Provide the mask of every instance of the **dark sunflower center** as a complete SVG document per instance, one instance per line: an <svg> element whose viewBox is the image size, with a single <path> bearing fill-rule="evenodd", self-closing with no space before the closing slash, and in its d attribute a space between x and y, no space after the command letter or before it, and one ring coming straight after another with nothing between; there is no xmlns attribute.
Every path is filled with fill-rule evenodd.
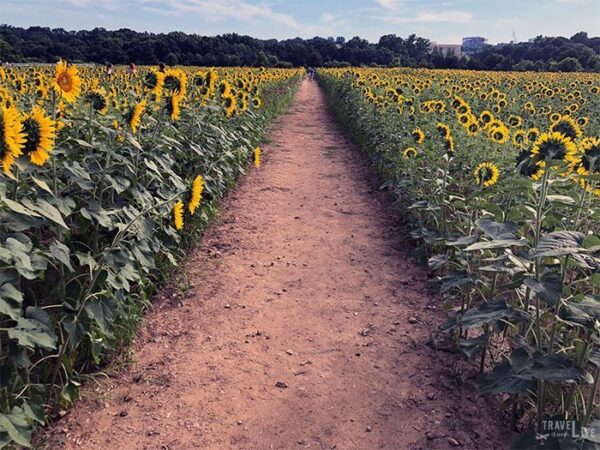
<svg viewBox="0 0 600 450"><path fill-rule="evenodd" d="M551 159L562 160L566 153L566 149L565 145L561 142L552 141L548 141L539 146L539 153L544 156L545 159Z"/></svg>
<svg viewBox="0 0 600 450"><path fill-rule="evenodd" d="M68 92L72 89L72 80L70 76L65 72L59 75L57 80L58 84L63 91Z"/></svg>
<svg viewBox="0 0 600 450"><path fill-rule="evenodd" d="M600 146L594 146L586 151L584 156L582 159L582 164L585 169L586 170L593 174L600 172Z"/></svg>
<svg viewBox="0 0 600 450"><path fill-rule="evenodd" d="M174 76L170 75L165 78L164 84L167 88L172 89L175 91L179 91L181 87L181 83L179 79Z"/></svg>
<svg viewBox="0 0 600 450"><path fill-rule="evenodd" d="M479 170L479 178L482 182L486 182L493 178L493 174L492 170L486 167L484 167Z"/></svg>
<svg viewBox="0 0 600 450"><path fill-rule="evenodd" d="M157 86L158 80L158 79L155 73L149 72L145 77L144 82L146 86L152 89Z"/></svg>

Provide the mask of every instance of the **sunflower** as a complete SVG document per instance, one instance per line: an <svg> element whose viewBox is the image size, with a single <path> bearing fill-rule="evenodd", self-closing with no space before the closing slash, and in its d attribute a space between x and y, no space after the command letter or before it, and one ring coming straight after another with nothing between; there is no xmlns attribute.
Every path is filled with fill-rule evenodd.
<svg viewBox="0 0 600 450"><path fill-rule="evenodd" d="M545 167L546 165L544 161L537 161L531 157L530 152L526 150L522 150L518 155L516 161L516 166L519 173L523 176L528 177L534 180L539 180L545 172Z"/></svg>
<svg viewBox="0 0 600 450"><path fill-rule="evenodd" d="M497 143L502 144L506 143L509 139L510 135L509 131L506 127L502 126L495 126L488 129L488 135L490 139Z"/></svg>
<svg viewBox="0 0 600 450"><path fill-rule="evenodd" d="M179 69L168 69L164 74L164 80L163 87L172 91L173 95L182 98L184 97L187 89L187 75L183 70Z"/></svg>
<svg viewBox="0 0 600 450"><path fill-rule="evenodd" d="M415 128L412 132L412 136L414 140L417 144L419 144L423 143L425 139L425 135L423 131L419 128Z"/></svg>
<svg viewBox="0 0 600 450"><path fill-rule="evenodd" d="M486 126L494 119L493 114L489 111L485 110L479 115L479 119L482 123L485 127Z"/></svg>
<svg viewBox="0 0 600 450"><path fill-rule="evenodd" d="M587 117L581 117L577 119L577 123L581 128L585 128L589 122L589 118Z"/></svg>
<svg viewBox="0 0 600 450"><path fill-rule="evenodd" d="M403 152L403 154L404 158L408 158L407 159L416 157L418 153L416 149L413 147L407 147Z"/></svg>
<svg viewBox="0 0 600 450"><path fill-rule="evenodd" d="M191 191L190 200L188 206L189 213L193 215L198 207L200 203L202 197L202 193L204 189L204 180L202 176L198 175L192 183L192 187Z"/></svg>
<svg viewBox="0 0 600 450"><path fill-rule="evenodd" d="M474 177L478 185L483 185L483 187L489 187L497 183L499 178L500 172L497 166L490 162L485 162L478 164L474 171Z"/></svg>
<svg viewBox="0 0 600 450"><path fill-rule="evenodd" d="M19 112L14 107L6 108L0 105L0 162L5 172L9 171L15 159L19 157L22 153L22 149L26 139L23 130L23 126L19 116Z"/></svg>
<svg viewBox="0 0 600 450"><path fill-rule="evenodd" d="M554 121L550 127L550 131L555 132L561 133L568 138L574 140L582 136L582 132L579 126L576 121L572 117L562 115L557 121Z"/></svg>
<svg viewBox="0 0 600 450"><path fill-rule="evenodd" d="M177 230L181 230L183 228L184 224L183 212L184 210L184 203L180 200L178 200L174 206L173 211L173 215L175 227Z"/></svg>
<svg viewBox="0 0 600 450"><path fill-rule="evenodd" d="M518 130L514 132L512 139L513 144L517 147L520 148L526 145L528 141L527 134L524 130Z"/></svg>
<svg viewBox="0 0 600 450"><path fill-rule="evenodd" d="M129 113L127 115L126 119L133 133L137 133L136 132L141 123L141 118L145 110L147 102L144 100L135 105L134 107L130 109Z"/></svg>
<svg viewBox="0 0 600 450"><path fill-rule="evenodd" d="M441 137L446 138L450 136L450 128L446 125L442 123L437 123L436 128L440 134Z"/></svg>
<svg viewBox="0 0 600 450"><path fill-rule="evenodd" d="M77 72L77 68L74 66L67 66L67 63L61 60L56 64L54 82L53 84L55 92L69 103L72 103L76 101L80 94L82 82Z"/></svg>
<svg viewBox="0 0 600 450"><path fill-rule="evenodd" d="M24 116L23 124L23 128L26 138L23 149L23 153L30 158L30 161L37 166L42 166L49 158L49 153L52 149L54 143L56 128L54 122L45 113L40 107L34 107L31 113Z"/></svg>
<svg viewBox="0 0 600 450"><path fill-rule="evenodd" d="M261 151L260 147L256 147L253 152L254 162L255 167L260 167L261 163Z"/></svg>
<svg viewBox="0 0 600 450"><path fill-rule="evenodd" d="M225 114L227 117L231 117L235 112L236 106L236 99L232 96L227 96L223 98L224 102L225 110Z"/></svg>
<svg viewBox="0 0 600 450"><path fill-rule="evenodd" d="M167 100L166 109L169 115L171 121L174 122L180 119L180 114L181 110L179 105L181 98L175 95L170 95Z"/></svg>
<svg viewBox="0 0 600 450"><path fill-rule="evenodd" d="M449 136L445 138L444 142L444 146L446 150L446 152L449 157L453 157L454 156L455 146L454 140L452 136Z"/></svg>
<svg viewBox="0 0 600 450"><path fill-rule="evenodd" d="M103 116L108 110L108 100L102 92L98 90L94 90L86 95L86 100L90 102L94 110L98 112Z"/></svg>
<svg viewBox="0 0 600 450"><path fill-rule="evenodd" d="M581 141L578 150L576 160L573 165L577 167L577 173L584 176L600 173L600 138L586 138Z"/></svg>
<svg viewBox="0 0 600 450"><path fill-rule="evenodd" d="M536 142L540 135L540 132L538 128L532 127L534 128L529 128L527 131L527 140L530 142Z"/></svg>
<svg viewBox="0 0 600 450"><path fill-rule="evenodd" d="M252 100L252 104L254 109L259 109L262 105L262 100L258 97L254 97Z"/></svg>
<svg viewBox="0 0 600 450"><path fill-rule="evenodd" d="M479 126L477 122L475 121L471 121L471 122L467 124L465 128L466 128L467 134L471 136L476 136L479 130Z"/></svg>
<svg viewBox="0 0 600 450"><path fill-rule="evenodd" d="M532 158L537 161L562 160L568 163L575 163L577 148L574 142L563 134L556 131L542 134L535 143L534 143L530 153Z"/></svg>

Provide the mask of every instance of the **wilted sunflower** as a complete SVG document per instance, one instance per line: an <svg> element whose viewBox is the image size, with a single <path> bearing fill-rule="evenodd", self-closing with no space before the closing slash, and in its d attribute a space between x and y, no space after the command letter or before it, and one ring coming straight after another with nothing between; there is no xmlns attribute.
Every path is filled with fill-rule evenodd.
<svg viewBox="0 0 600 450"><path fill-rule="evenodd" d="M80 94L81 88L81 80L77 72L77 68L74 66L67 66L67 63L61 60L56 64L54 81L53 83L54 89L57 94L65 99L68 103L72 103L76 101Z"/></svg>
<svg viewBox="0 0 600 450"><path fill-rule="evenodd" d="M192 187L188 207L189 212L193 215L198 207L200 203L202 197L202 193L204 188L204 180L202 176L198 175L192 183Z"/></svg>
<svg viewBox="0 0 600 450"><path fill-rule="evenodd" d="M24 143L23 154L29 157L31 162L38 166L42 166L49 158L49 153L52 149L54 143L56 127L53 121L45 113L40 107L34 107L31 113L24 116L23 125L23 129L26 138Z"/></svg>
<svg viewBox="0 0 600 450"><path fill-rule="evenodd" d="M253 152L254 162L255 167L260 167L261 163L261 151L260 147L256 147Z"/></svg>
<svg viewBox="0 0 600 450"><path fill-rule="evenodd" d="M147 102L144 100L135 105L129 112L126 117L126 120L130 127L133 133L137 133L136 132L141 122L141 118L145 110Z"/></svg>
<svg viewBox="0 0 600 450"><path fill-rule="evenodd" d="M531 156L534 160L539 161L561 160L570 163L576 162L576 154L577 148L574 142L563 134L559 132L543 133L534 144L531 150Z"/></svg>
<svg viewBox="0 0 600 450"><path fill-rule="evenodd" d="M403 152L403 154L404 158L408 158L407 159L416 157L418 153L416 149L413 147L407 147Z"/></svg>
<svg viewBox="0 0 600 450"><path fill-rule="evenodd" d="M25 136L23 132L23 126L17 110L13 107L7 108L0 106L0 163L2 164L4 172L8 172L14 161L17 158L22 154L22 148L25 142Z"/></svg>
<svg viewBox="0 0 600 450"><path fill-rule="evenodd" d="M174 206L173 211L174 224L176 229L179 230L183 229L184 223L183 215L184 207L184 203L180 200L178 200Z"/></svg>
<svg viewBox="0 0 600 450"><path fill-rule="evenodd" d="M557 121L553 122L550 127L550 131L555 132L561 133L568 138L574 140L582 136L582 132L579 126L576 121L572 118L568 116L561 116Z"/></svg>
<svg viewBox="0 0 600 450"><path fill-rule="evenodd" d="M489 187L497 183L499 178L500 172L497 166L490 162L483 162L476 167L474 171L474 177L478 185L483 185L483 187Z"/></svg>
<svg viewBox="0 0 600 450"><path fill-rule="evenodd" d="M412 132L412 136L415 142L419 144L423 143L425 139L425 135L423 131L419 128L415 128Z"/></svg>

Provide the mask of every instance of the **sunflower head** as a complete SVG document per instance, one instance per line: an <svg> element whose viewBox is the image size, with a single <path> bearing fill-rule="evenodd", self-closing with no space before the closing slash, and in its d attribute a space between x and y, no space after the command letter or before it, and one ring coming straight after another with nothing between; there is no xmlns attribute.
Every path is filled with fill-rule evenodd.
<svg viewBox="0 0 600 450"><path fill-rule="evenodd" d="M573 140L577 139L582 136L582 132L580 127L574 119L569 116L562 115L558 120L554 121L550 127L550 132L556 132L561 133L568 138Z"/></svg>
<svg viewBox="0 0 600 450"><path fill-rule="evenodd" d="M473 173L475 180L477 184L486 188L496 184L499 178L500 172L497 166L490 162L483 162L477 165Z"/></svg>
<svg viewBox="0 0 600 450"><path fill-rule="evenodd" d="M253 151L253 161L256 168L260 167L262 159L262 152L260 147L256 147Z"/></svg>
<svg viewBox="0 0 600 450"><path fill-rule="evenodd" d="M202 176L199 175L193 180L190 195L190 199L188 205L188 209L191 215L193 215L198 207L200 203L202 197L202 193L204 189L204 180Z"/></svg>
<svg viewBox="0 0 600 450"><path fill-rule="evenodd" d="M25 115L23 122L23 130L25 134L25 142L23 148L23 153L30 158L31 162L36 165L41 166L49 159L49 154L52 149L54 142L56 130L55 123L45 113L40 107L34 107L31 113Z"/></svg>
<svg viewBox="0 0 600 450"><path fill-rule="evenodd" d="M5 172L9 171L15 159L21 155L26 139L19 113L14 107L7 108L0 105L0 162Z"/></svg>
<svg viewBox="0 0 600 450"><path fill-rule="evenodd" d="M413 147L407 147L403 152L403 157L407 159L414 158L418 155L418 154L417 150Z"/></svg>
<svg viewBox="0 0 600 450"><path fill-rule="evenodd" d="M551 132L542 134L535 142L531 151L531 157L537 161L549 161L553 160L560 161L564 161L568 163L572 163L576 162L576 154L577 148L575 144L570 138L559 132Z"/></svg>
<svg viewBox="0 0 600 450"><path fill-rule="evenodd" d="M419 128L415 128L412 132L412 136L415 142L419 144L423 143L425 139L425 135L423 131Z"/></svg>
<svg viewBox="0 0 600 450"><path fill-rule="evenodd" d="M76 101L80 94L82 81L78 74L76 66L71 65L67 65L67 63L61 60L56 65L53 86L56 93L57 94L70 104Z"/></svg>
<svg viewBox="0 0 600 450"><path fill-rule="evenodd" d="M184 214L184 205L183 201L179 200L178 200L174 206L173 210L173 214L174 224L176 229L179 230L183 229L184 223L183 212Z"/></svg>

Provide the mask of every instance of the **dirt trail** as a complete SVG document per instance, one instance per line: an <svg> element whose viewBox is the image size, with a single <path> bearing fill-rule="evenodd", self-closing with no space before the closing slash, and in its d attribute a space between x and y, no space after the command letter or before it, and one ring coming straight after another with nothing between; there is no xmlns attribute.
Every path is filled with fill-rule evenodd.
<svg viewBox="0 0 600 450"><path fill-rule="evenodd" d="M226 200L219 220L206 234L201 247L185 262L191 288L185 295L164 294L146 320L136 344L135 363L105 385L82 402L50 431L57 448L80 449L369 449L466 448L505 449L507 437L498 413L491 411L489 403L474 396L470 383L471 372L453 370L453 355L432 348L431 335L443 318L439 300L429 295L423 285L427 275L409 259L410 246L405 231L395 223L389 202L376 188L363 163L342 136L326 110L324 95L314 82L304 80L291 111L279 119L271 144L264 147L264 165L246 177Z"/></svg>

